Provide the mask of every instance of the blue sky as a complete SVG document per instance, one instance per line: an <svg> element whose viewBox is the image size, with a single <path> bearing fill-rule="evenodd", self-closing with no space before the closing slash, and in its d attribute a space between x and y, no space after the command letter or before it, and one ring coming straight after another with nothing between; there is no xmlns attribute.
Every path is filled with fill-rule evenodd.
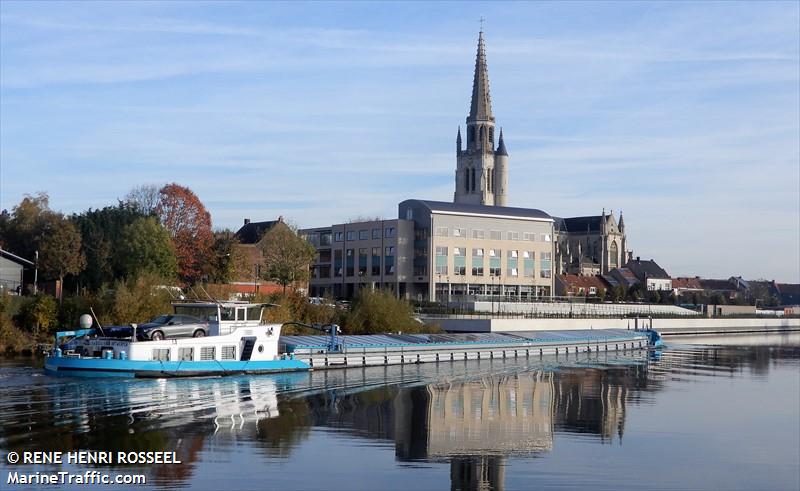
<svg viewBox="0 0 800 491"><path fill-rule="evenodd" d="M558 216L597 214L603 209L624 212L630 245L638 256L657 259L672 275L731 276L800 282L800 11L797 2L396 3L121 3L117 2L43 3L0 1L0 208L12 208L26 193L46 190L54 208L69 212L113 204L136 184L177 182L192 188L211 211L215 227L237 228L244 218L263 220L282 215L300 226L319 226L362 216L396 217L397 202L407 198L452 200L455 134L468 112L479 17L484 16L493 109L510 153L510 206L536 207Z"/></svg>

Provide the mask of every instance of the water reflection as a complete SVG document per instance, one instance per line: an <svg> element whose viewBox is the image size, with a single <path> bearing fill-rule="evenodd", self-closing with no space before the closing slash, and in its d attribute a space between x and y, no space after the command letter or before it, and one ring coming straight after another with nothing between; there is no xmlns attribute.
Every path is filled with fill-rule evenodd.
<svg viewBox="0 0 800 491"><path fill-rule="evenodd" d="M149 484L161 487L204 487L197 468L207 456L233 454L252 447L261 460L288 459L320 427L356 438L393 446L397 462L448 463L451 489L504 489L507 458L535 458L550 453L560 432L579 435L601 444L622 442L629 405L652 404L656 393L672 381L746 373L764 377L773 366L799 358L798 347L696 347L668 348L658 361L648 361L647 355L615 355L529 362L475 362L407 367L372 368L271 376L207 379L126 381L51 379L26 366L0 367L0 446L5 450L153 450L176 451L183 465L145 467ZM230 478L247 488L249 470L233 465Z"/></svg>

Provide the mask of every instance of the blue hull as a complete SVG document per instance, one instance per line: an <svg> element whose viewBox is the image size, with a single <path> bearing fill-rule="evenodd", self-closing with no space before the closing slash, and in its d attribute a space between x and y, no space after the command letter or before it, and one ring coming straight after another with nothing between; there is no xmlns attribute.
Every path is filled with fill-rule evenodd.
<svg viewBox="0 0 800 491"><path fill-rule="evenodd" d="M308 370L312 367L303 361L290 359L282 360L256 361L142 361L111 359L90 358L48 357L45 362L45 370L49 375L91 377L160 378L173 377L220 376L248 374L257 374Z"/></svg>

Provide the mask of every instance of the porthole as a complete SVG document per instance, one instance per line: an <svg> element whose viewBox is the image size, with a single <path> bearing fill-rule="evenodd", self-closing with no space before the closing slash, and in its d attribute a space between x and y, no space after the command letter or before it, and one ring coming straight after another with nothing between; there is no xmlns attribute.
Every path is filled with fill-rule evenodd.
<svg viewBox="0 0 800 491"><path fill-rule="evenodd" d="M264 349L263 345L259 345L258 348L258 352L261 353L265 350Z"/></svg>

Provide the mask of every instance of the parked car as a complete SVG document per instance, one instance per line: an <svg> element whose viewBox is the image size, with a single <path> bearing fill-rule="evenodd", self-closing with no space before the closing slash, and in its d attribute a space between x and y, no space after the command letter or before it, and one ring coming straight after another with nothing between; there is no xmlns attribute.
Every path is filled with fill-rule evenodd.
<svg viewBox="0 0 800 491"><path fill-rule="evenodd" d="M208 322L193 316L185 315L167 314L155 318L148 322L137 327L137 340L161 340L167 338L192 337L202 337L208 335Z"/></svg>

